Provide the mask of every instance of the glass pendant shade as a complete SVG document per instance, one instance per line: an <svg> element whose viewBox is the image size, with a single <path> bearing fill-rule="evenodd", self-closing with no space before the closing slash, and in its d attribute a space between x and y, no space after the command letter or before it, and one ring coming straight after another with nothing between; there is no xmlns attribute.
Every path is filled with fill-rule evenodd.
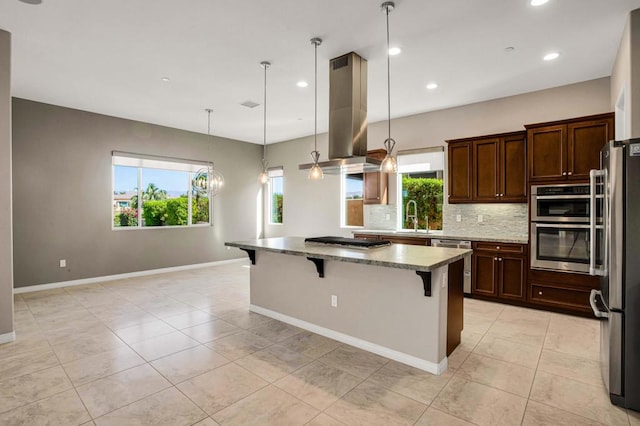
<svg viewBox="0 0 640 426"><path fill-rule="evenodd" d="M394 157L388 154L386 156L381 164L380 168L381 172L388 173L396 173L397 171L397 165L396 161Z"/></svg>
<svg viewBox="0 0 640 426"><path fill-rule="evenodd" d="M215 195L222 191L224 184L224 179L223 175L219 172L215 170L211 170L209 176L209 188L212 195Z"/></svg>
<svg viewBox="0 0 640 426"><path fill-rule="evenodd" d="M322 170L318 164L319 156L320 158L320 154L319 152L314 150L311 154L312 159L314 164L313 165L308 174L308 179L313 180L320 180L324 178L324 174Z"/></svg>
<svg viewBox="0 0 640 426"><path fill-rule="evenodd" d="M269 179L268 173L267 170L263 170L260 174L258 178L258 183L263 184L263 185L267 183Z"/></svg>

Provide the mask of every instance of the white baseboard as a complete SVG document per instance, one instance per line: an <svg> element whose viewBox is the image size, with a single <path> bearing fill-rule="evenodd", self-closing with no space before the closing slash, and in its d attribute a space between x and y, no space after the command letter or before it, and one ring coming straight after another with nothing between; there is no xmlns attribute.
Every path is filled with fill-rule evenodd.
<svg viewBox="0 0 640 426"><path fill-rule="evenodd" d="M172 267L140 271L120 274L65 281L31 286L14 288L13 293L18 294L44 290L98 283L123 279L173 272L197 269L228 264L246 262L247 258L243 257L234 259L219 261L195 264Z"/></svg>
<svg viewBox="0 0 640 426"><path fill-rule="evenodd" d="M448 361L446 357L439 363L435 363L428 361L367 341L329 329L298 319L255 305L250 305L250 311L272 318L315 333L338 341L379 355L419 369L436 375L440 375L447 369Z"/></svg>
<svg viewBox="0 0 640 426"><path fill-rule="evenodd" d="M0 335L0 344L8 343L11 342L15 341L15 331L11 332Z"/></svg>

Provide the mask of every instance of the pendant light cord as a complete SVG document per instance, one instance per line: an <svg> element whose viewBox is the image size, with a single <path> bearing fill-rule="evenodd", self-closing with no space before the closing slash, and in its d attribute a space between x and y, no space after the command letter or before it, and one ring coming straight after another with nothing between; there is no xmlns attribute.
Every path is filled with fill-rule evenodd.
<svg viewBox="0 0 640 426"><path fill-rule="evenodd" d="M317 72L318 69L317 64L317 56L318 42L314 42L315 50L314 48L315 54L315 59L314 63L315 69L315 76L314 87L315 91L314 96L314 149L317 153L317 83L318 79Z"/></svg>
<svg viewBox="0 0 640 426"><path fill-rule="evenodd" d="M390 111L391 107L390 92L390 59L389 50L390 46L389 25L389 5L385 6L386 12L386 26L387 48L387 81L388 103L388 138L391 139L391 116Z"/></svg>
<svg viewBox="0 0 640 426"><path fill-rule="evenodd" d="M267 73L268 63L263 63L264 69L264 99L263 106L264 104L263 113L263 164L266 159L266 131L267 109Z"/></svg>

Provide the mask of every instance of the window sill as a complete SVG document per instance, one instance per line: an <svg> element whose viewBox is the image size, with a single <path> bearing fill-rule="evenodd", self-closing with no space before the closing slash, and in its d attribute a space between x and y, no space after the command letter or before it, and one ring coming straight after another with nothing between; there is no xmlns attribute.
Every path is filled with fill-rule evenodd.
<svg viewBox="0 0 640 426"><path fill-rule="evenodd" d="M138 226L122 227L112 227L112 231L126 231L133 230L164 229L184 229L199 228L212 227L212 224L195 224L197 225L183 226L150 226L142 227Z"/></svg>

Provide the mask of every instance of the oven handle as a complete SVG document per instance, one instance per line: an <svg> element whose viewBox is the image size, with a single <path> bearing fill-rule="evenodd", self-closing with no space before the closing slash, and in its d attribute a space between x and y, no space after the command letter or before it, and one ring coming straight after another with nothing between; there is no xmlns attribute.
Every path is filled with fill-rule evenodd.
<svg viewBox="0 0 640 426"><path fill-rule="evenodd" d="M604 176L604 171L600 170L590 170L590 220L589 224L590 234L589 274L593 276L598 275L603 275L603 270L596 267L596 230L597 226L596 221L596 179L600 176Z"/></svg>
<svg viewBox="0 0 640 426"><path fill-rule="evenodd" d="M565 229L569 228L574 229L591 229L593 225L589 224L578 224L556 223L536 223L535 226L537 228L558 228ZM593 227L596 229L603 229L603 225L597 225L597 224Z"/></svg>
<svg viewBox="0 0 640 426"><path fill-rule="evenodd" d="M556 199L560 200L571 199L589 199L590 197L591 196L586 194L582 195L537 195L533 195L536 199L541 200L552 200Z"/></svg>

